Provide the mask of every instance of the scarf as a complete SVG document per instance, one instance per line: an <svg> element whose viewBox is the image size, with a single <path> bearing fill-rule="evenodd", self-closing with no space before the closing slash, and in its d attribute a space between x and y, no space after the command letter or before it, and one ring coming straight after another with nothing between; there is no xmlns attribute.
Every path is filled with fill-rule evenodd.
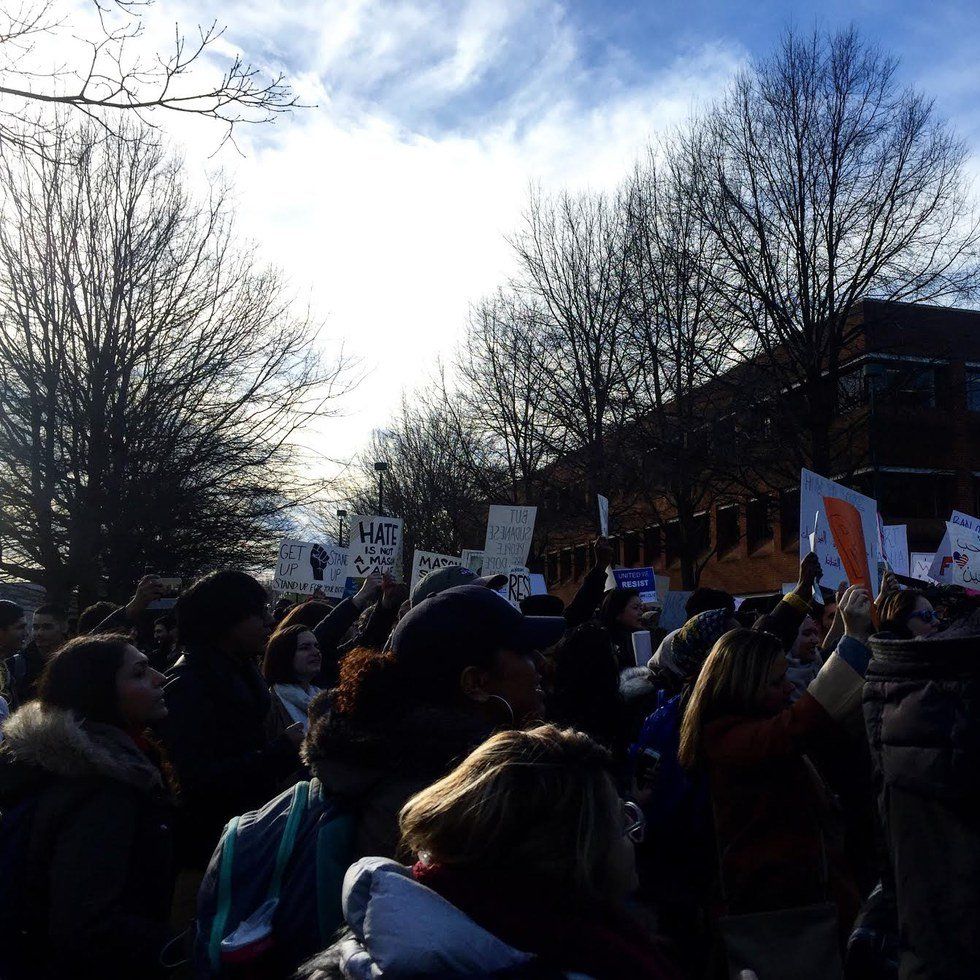
<svg viewBox="0 0 980 980"><path fill-rule="evenodd" d="M680 974L641 927L627 916L602 907L586 910L570 906L567 899L548 893L536 885L531 877L521 879L480 871L419 862L412 868L415 880L436 892L498 938L517 949L537 955L544 961L561 969L584 973L599 980L628 977L644 980L676 980Z"/></svg>
<svg viewBox="0 0 980 980"><path fill-rule="evenodd" d="M320 692L320 688L312 685L306 690L298 684L275 684L273 689L285 707L293 723L303 723L304 732L309 729L308 712L310 701Z"/></svg>

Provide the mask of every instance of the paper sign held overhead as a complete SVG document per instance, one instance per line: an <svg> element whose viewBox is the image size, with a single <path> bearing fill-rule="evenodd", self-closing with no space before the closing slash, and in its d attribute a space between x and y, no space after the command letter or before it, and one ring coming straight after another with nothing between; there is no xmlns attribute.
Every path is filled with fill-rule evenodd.
<svg viewBox="0 0 980 980"><path fill-rule="evenodd" d="M533 506L501 505L491 505L489 510L482 575L507 574L512 568L526 566L532 540L537 508Z"/></svg>
<svg viewBox="0 0 980 980"><path fill-rule="evenodd" d="M907 537L907 525L884 525L882 529L882 540L883 556L890 570L900 576L910 576L910 562Z"/></svg>
<svg viewBox="0 0 980 980"><path fill-rule="evenodd" d="M935 557L935 553L921 552L913 552L910 554L909 571L909 577L918 581L929 582L931 579L930 571Z"/></svg>
<svg viewBox="0 0 980 980"><path fill-rule="evenodd" d="M414 592L415 588L422 579L431 572L448 566L460 566L461 559L455 556L416 550L413 557L412 572L410 591Z"/></svg>
<svg viewBox="0 0 980 980"><path fill-rule="evenodd" d="M400 560L403 519L384 516L355 516L351 518L349 535L350 573L353 577L366 577L376 569L391 576L396 582L401 580Z"/></svg>
<svg viewBox="0 0 980 980"><path fill-rule="evenodd" d="M846 576L850 584L870 589L872 580L870 572L864 532L861 516L854 505L847 501L831 497L823 497L825 511L835 546L842 559Z"/></svg>
<svg viewBox="0 0 980 980"><path fill-rule="evenodd" d="M646 567L644 568L636 568L614 569L613 574L618 588L635 590L639 593L640 601L646 604L659 602L654 568Z"/></svg>
<svg viewBox="0 0 980 980"><path fill-rule="evenodd" d="M291 539L283 539L280 544L273 584L274 591L313 595L318 589L329 598L342 598L348 573L348 550L328 545Z"/></svg>
<svg viewBox="0 0 980 980"><path fill-rule="evenodd" d="M467 549L463 549L461 553L461 564L468 569L478 575L482 575L482 568L485 554L483 550Z"/></svg>
<svg viewBox="0 0 980 980"><path fill-rule="evenodd" d="M820 561L822 574L819 585L825 589L835 590L849 580L844 558L839 549L835 534L842 535L842 540L847 540L847 559L851 564L851 572L864 578L873 595L878 593L879 583L878 565L880 553L877 519L877 506L874 500L847 487L805 469L801 473L800 514L800 560L813 549ZM853 514L846 506L832 505L835 516L832 529L824 500L829 499L851 506L860 520L855 522ZM816 521L815 548L811 549L810 538Z"/></svg>
<svg viewBox="0 0 980 980"><path fill-rule="evenodd" d="M519 566L508 569L508 584L506 590L506 596L509 602L517 608L520 608L520 602L532 595L532 586L530 573L526 567Z"/></svg>
<svg viewBox="0 0 980 980"><path fill-rule="evenodd" d="M687 620L685 607L688 600L693 593L689 591L671 591L662 597L663 606L659 621L659 625L664 629L671 631L680 628Z"/></svg>
<svg viewBox="0 0 980 980"><path fill-rule="evenodd" d="M597 495L600 533L604 537L609 537L609 502L608 498L602 495Z"/></svg>
<svg viewBox="0 0 980 980"><path fill-rule="evenodd" d="M947 530L930 571L931 576L940 584L957 585L972 591L980 591L980 534L964 525L947 522Z"/></svg>

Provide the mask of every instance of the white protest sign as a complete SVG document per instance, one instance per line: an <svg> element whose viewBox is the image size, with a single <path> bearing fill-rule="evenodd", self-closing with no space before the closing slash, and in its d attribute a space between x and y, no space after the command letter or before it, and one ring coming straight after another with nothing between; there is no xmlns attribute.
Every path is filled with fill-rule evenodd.
<svg viewBox="0 0 980 980"><path fill-rule="evenodd" d="M383 516L355 516L351 518L349 536L350 568L353 576L365 577L376 569L391 576L397 581L401 579L401 569L399 559L401 554L402 518Z"/></svg>
<svg viewBox="0 0 980 980"><path fill-rule="evenodd" d="M912 552L910 556L910 566L909 577L918 581L928 582L931 579L930 572L935 557L935 553Z"/></svg>
<svg viewBox="0 0 980 980"><path fill-rule="evenodd" d="M600 532L603 537L608 537L609 533L609 502L608 498L602 495L597 495Z"/></svg>
<svg viewBox="0 0 980 980"><path fill-rule="evenodd" d="M455 556L416 550L414 553L410 589L413 592L420 581L431 572L441 568L461 565L461 559Z"/></svg>
<svg viewBox="0 0 980 980"><path fill-rule="evenodd" d="M531 595L544 595L548 594L548 586L544 575L539 573L532 573L530 576L531 590Z"/></svg>
<svg viewBox="0 0 980 980"><path fill-rule="evenodd" d="M961 512L954 510L951 515L950 519L950 523L960 526L968 528L978 534L980 534L980 519L971 516Z"/></svg>
<svg viewBox="0 0 980 980"><path fill-rule="evenodd" d="M693 593L689 591L671 591L660 597L664 605L659 620L659 625L669 631L679 629L687 620L685 608L687 601Z"/></svg>
<svg viewBox="0 0 980 980"><path fill-rule="evenodd" d="M872 594L877 594L879 583L878 563L880 556L876 502L867 496L803 468L801 472L800 512L800 561L811 551L810 538L816 519L815 552L820 560L822 575L819 584L824 588L835 589L847 580L844 562L838 549L824 503L825 498L841 501L855 509L859 518Z"/></svg>
<svg viewBox="0 0 980 980"><path fill-rule="evenodd" d="M482 568L485 554L483 550L467 549L463 549L461 553L461 564L478 576L482 574Z"/></svg>
<svg viewBox="0 0 980 980"><path fill-rule="evenodd" d="M508 583L506 596L509 602L516 607L520 608L520 602L532 594L532 586L530 573L526 567L519 566L508 569Z"/></svg>
<svg viewBox="0 0 980 980"><path fill-rule="evenodd" d="M532 540L537 508L533 506L503 505L491 505L489 510L482 575L507 574L512 568L526 565Z"/></svg>
<svg viewBox="0 0 980 980"><path fill-rule="evenodd" d="M276 591L312 595L318 588L330 598L339 598L343 596L348 570L348 550L311 542L305 542L293 539L282 539L272 587Z"/></svg>
<svg viewBox="0 0 980 980"><path fill-rule="evenodd" d="M883 556L891 571L898 575L907 577L909 573L909 555L906 525L884 525L882 529L882 536Z"/></svg>
<svg viewBox="0 0 980 980"><path fill-rule="evenodd" d="M974 530L964 525L947 522L947 530L930 572L934 579L943 584L957 585L970 590L980 590L980 535Z"/></svg>

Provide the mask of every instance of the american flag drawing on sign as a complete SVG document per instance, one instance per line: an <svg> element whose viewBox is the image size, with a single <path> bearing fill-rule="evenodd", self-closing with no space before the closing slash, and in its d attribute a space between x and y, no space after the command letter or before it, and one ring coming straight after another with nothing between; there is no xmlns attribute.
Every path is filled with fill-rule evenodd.
<svg viewBox="0 0 980 980"><path fill-rule="evenodd" d="M961 568L965 568L969 563L969 557L965 554L954 551L953 556L955 563Z"/></svg>

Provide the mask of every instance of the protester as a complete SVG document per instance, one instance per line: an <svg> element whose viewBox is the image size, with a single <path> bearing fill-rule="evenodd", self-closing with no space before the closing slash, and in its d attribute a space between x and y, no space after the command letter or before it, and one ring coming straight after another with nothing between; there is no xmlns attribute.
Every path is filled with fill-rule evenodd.
<svg viewBox="0 0 980 980"><path fill-rule="evenodd" d="M79 636L87 635L98 627L119 608L115 603L103 600L86 607L80 615L77 624L77 632Z"/></svg>
<svg viewBox="0 0 980 980"><path fill-rule="evenodd" d="M4 677L5 699L10 707L16 706L18 697L18 688L27 674L27 663L22 653L26 634L26 622L24 610L20 605L9 600L0 600L0 669Z"/></svg>
<svg viewBox="0 0 980 980"><path fill-rule="evenodd" d="M620 670L625 670L636 665L632 642L632 633L642 629L643 605L637 591L633 589L615 588L605 592L600 608L599 621L608 631L612 640Z"/></svg>
<svg viewBox="0 0 980 980"><path fill-rule="evenodd" d="M608 572L614 560L614 551L607 538L600 535L592 544L593 562L591 569L587 572L577 592L563 613L570 629L592 619L603 600Z"/></svg>
<svg viewBox="0 0 980 980"><path fill-rule="evenodd" d="M500 733L475 750L458 768L408 801L398 818L405 848L419 859L411 868L374 855L353 864L344 883L344 910L349 932L310 965L308 975L320 980L330 977L401 976L556 976L571 972L595 978L664 978L678 976L668 959L623 908L636 883L632 842L642 834L642 818L636 806L623 803L616 792L610 755L582 733L543 726L529 731Z"/></svg>
<svg viewBox="0 0 980 980"><path fill-rule="evenodd" d="M908 639L930 637L939 630L940 622L931 602L919 590L909 589L892 591L883 598L879 605L879 631L896 639Z"/></svg>
<svg viewBox="0 0 980 980"><path fill-rule="evenodd" d="M18 703L24 703L36 696L38 682L45 667L66 640L68 631L67 614L62 607L52 604L43 604L34 611L32 618L31 638L21 655L23 663L14 675Z"/></svg>
<svg viewBox="0 0 980 980"><path fill-rule="evenodd" d="M297 750L303 734L302 724L292 725L271 741L266 734L266 721L271 708L271 696L257 666L269 637L269 620L266 591L254 578L240 571L226 570L202 577L180 596L176 605L178 636L184 652L168 675L167 696L170 714L157 727L176 773L183 809L181 853L187 867L203 869L228 818L256 807L274 795L282 782L298 770Z"/></svg>
<svg viewBox="0 0 980 980"><path fill-rule="evenodd" d="M301 625L293 625L277 631L268 641L262 667L263 677L271 689L272 699L271 728L273 732L282 732L295 723L302 724L304 733L308 730L308 715L310 702L321 691L312 682L321 669L321 658L319 645L314 634Z"/></svg>
<svg viewBox="0 0 980 980"><path fill-rule="evenodd" d="M528 724L543 717L543 694L532 651L552 646L565 631L565 619L524 617L501 596L481 586L467 585L442 592L410 610L394 630L389 651L358 649L344 657L330 712L312 726L303 748L304 758L329 795L358 813L355 854L395 857L398 841L397 812L410 796L443 775L495 730Z"/></svg>
<svg viewBox="0 0 980 980"><path fill-rule="evenodd" d="M697 677L713 645L726 632L739 627L733 611L724 606L701 612L692 617L672 635L671 642L662 644L650 662L651 685L655 691L661 691L669 697L679 694L692 684Z"/></svg>
<svg viewBox="0 0 980 980"><path fill-rule="evenodd" d="M156 669L166 671L172 666L178 655L177 636L177 623L175 614L171 612L165 612L154 620L153 635L153 651L151 659Z"/></svg>
<svg viewBox="0 0 980 980"><path fill-rule="evenodd" d="M21 707L7 723L0 758L0 810L4 810L4 834L19 834L23 844L13 876L8 865L5 902L17 901L18 930L0 941L0 974L7 980L30 977L70 977L129 978L159 976L161 953L172 934L168 923L173 876L171 826L172 804L156 751L143 735L147 725L166 716L163 679L126 637L109 635L73 639L49 662L41 678L37 700ZM7 817L17 812L20 822L8 824Z"/></svg>
<svg viewBox="0 0 980 980"><path fill-rule="evenodd" d="M976 976L980 955L980 795L977 782L980 760L980 614L976 614L939 635L898 637L881 632L870 639L874 654L868 672L864 698L864 714L895 887L892 898L898 910L894 927L899 937L900 976L964 980ZM914 598L911 605L914 612L921 600ZM896 619L897 601L890 612Z"/></svg>
<svg viewBox="0 0 980 980"><path fill-rule="evenodd" d="M820 626L814 618L808 615L804 619L792 648L787 655L788 666L787 678L794 689L790 699L795 702L806 690L809 685L815 678L824 663L819 651L819 644L822 638Z"/></svg>
<svg viewBox="0 0 980 980"><path fill-rule="evenodd" d="M782 642L766 632L738 629L724 635L714 647L697 680L682 719L679 759L688 768L703 767L709 776L725 902L730 915L804 907L828 900L836 904L838 927L845 938L857 912L858 896L848 870L843 864L820 782L804 757L809 748L831 736L837 724L847 721L859 708L864 672L868 662L871 600L866 590L852 587L840 603L847 635L800 699L790 706L791 686L786 676L787 663Z"/></svg>
<svg viewBox="0 0 980 980"><path fill-rule="evenodd" d="M552 687L547 703L547 716L549 721L584 732L611 751L620 768L624 765L630 735L624 699L620 691L620 674L617 660L608 631L598 623L586 623L569 632L552 650L549 658L553 664Z"/></svg>

